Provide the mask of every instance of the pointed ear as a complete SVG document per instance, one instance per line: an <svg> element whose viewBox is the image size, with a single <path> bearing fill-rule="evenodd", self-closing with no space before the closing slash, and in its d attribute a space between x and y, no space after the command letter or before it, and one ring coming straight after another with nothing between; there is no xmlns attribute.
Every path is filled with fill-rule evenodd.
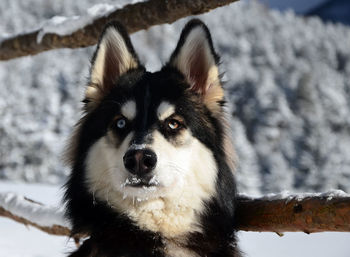
<svg viewBox="0 0 350 257"><path fill-rule="evenodd" d="M99 102L116 84L119 77L128 71L140 67L140 63L132 45L129 37L124 27L120 24L116 22L112 22L107 25L102 33L96 50L93 57L90 73L90 82L85 93L85 101L89 107L96 106Z"/></svg>
<svg viewBox="0 0 350 257"><path fill-rule="evenodd" d="M187 82L190 86L190 90L201 95L203 99L203 101L212 112L221 111L220 104L223 100L224 94L220 81L218 66L219 58L213 47L211 36L209 31L205 24L198 19L194 19L187 23L182 32L176 48L172 55L168 64L178 70L184 75Z"/></svg>

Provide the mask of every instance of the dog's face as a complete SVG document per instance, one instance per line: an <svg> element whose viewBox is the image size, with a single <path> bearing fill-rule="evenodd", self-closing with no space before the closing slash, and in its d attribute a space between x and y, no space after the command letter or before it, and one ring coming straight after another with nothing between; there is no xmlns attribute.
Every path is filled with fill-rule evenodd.
<svg viewBox="0 0 350 257"><path fill-rule="evenodd" d="M110 200L107 195L116 191L122 193L124 197L135 197L140 200L157 197L164 197L173 193L180 194L186 185L187 190L204 190L212 193L215 179L216 167L213 155L203 141L207 141L205 136L214 136L214 129L205 115L205 109L200 103L200 97L188 94L180 76L174 76L168 71L163 71L151 74L143 71L135 71L121 79L118 85L95 111L95 115L107 120L96 122L105 132L89 149L86 161L87 175L87 180L92 191L103 190L104 198ZM205 134L196 136L206 125L209 131ZM139 78L130 84L130 76Z"/></svg>
<svg viewBox="0 0 350 257"><path fill-rule="evenodd" d="M207 27L199 21L195 20L187 24L183 31L178 44L169 61L160 71L154 73L146 72L139 62L128 36L121 26L113 23L107 27L102 35L92 63L90 82L86 91L86 115L81 122L77 136L80 150L86 153L84 160L85 170L84 179L89 192L99 201L103 201L113 207L124 212L129 212L130 203L148 203L146 209L159 208L157 200L161 199L168 204L181 208L202 211L203 202L216 194L217 165L215 155L223 151L223 132L220 123L222 114L223 91L220 82L217 64L218 58L213 48L211 38Z"/></svg>

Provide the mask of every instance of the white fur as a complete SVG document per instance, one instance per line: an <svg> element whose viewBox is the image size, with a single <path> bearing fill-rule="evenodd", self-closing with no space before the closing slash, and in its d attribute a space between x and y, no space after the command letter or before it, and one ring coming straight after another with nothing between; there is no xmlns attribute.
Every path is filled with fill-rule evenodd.
<svg viewBox="0 0 350 257"><path fill-rule="evenodd" d="M153 134L153 144L146 146L156 152L158 161L154 173L155 186L143 188L135 188L128 185L127 181L133 177L124 168L122 158L127 150L132 134L128 135L118 149L105 136L92 146L89 152L86 164L87 174L86 178L90 190L98 200L104 201L114 208L126 214L142 228L161 233L165 236L171 238L181 235L189 231L198 231L202 229L197 225L198 214L204 211L203 201L208 199L215 194L215 186L217 171L216 163L212 154L204 145L191 135L190 131L185 131L183 145L176 147L165 139L160 132L156 131Z"/></svg>
<svg viewBox="0 0 350 257"><path fill-rule="evenodd" d="M175 113L175 106L166 101L163 101L159 106L157 110L157 115L159 120L164 120L170 116Z"/></svg>
<svg viewBox="0 0 350 257"><path fill-rule="evenodd" d="M136 105L135 101L128 101L122 106L121 111L121 113L129 120L131 121L132 120L136 117Z"/></svg>
<svg viewBox="0 0 350 257"><path fill-rule="evenodd" d="M114 144L109 141L111 137L107 136L100 138L90 149L86 161L86 180L89 186L90 192L100 199L105 201L110 205L110 194L112 194L116 191L121 192L128 177L128 172L125 170L123 162L123 157L128 148L128 145L133 135L132 133L127 136L122 144L117 149Z"/></svg>
<svg viewBox="0 0 350 257"><path fill-rule="evenodd" d="M165 240L166 247L165 252L166 250L166 256L177 257L201 257L201 256L186 248L185 248L178 244L178 241L183 241L183 239L179 238L181 239L171 240Z"/></svg>

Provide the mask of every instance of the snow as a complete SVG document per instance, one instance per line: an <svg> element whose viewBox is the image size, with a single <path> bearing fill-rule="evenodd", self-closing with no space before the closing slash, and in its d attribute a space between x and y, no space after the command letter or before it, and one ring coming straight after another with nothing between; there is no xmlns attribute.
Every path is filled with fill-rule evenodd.
<svg viewBox="0 0 350 257"><path fill-rule="evenodd" d="M328 190L330 191L319 193L297 193L297 194L287 191L283 191L279 193L270 193L263 196L257 198L265 199L266 200L283 199L288 198L303 199L309 197L321 197L325 198L330 199L334 197L350 197L350 194L347 193L341 190ZM241 195L245 197L250 197L246 194L243 193L239 195Z"/></svg>
<svg viewBox="0 0 350 257"><path fill-rule="evenodd" d="M123 7L120 5L112 5L104 3L100 3L93 6L89 8L84 16L75 16L69 17L59 16L55 16L48 20L43 23L41 27L37 36L37 43L41 43L42 39L45 35L45 34L52 33L63 36L64 35L69 35L78 30L90 24L98 18L106 16L117 9Z"/></svg>
<svg viewBox="0 0 350 257"><path fill-rule="evenodd" d="M314 197L326 198L327 202L333 199L334 198L341 198L345 197L350 198L350 194L347 193L341 190L330 190L326 192L318 193L293 193L289 191L286 190L279 193L270 193L263 195L249 195L245 193L239 193L238 196L246 199L253 200L255 199L262 200L270 201L275 200L285 200L286 204L293 200L300 201L301 201L307 198Z"/></svg>
<svg viewBox="0 0 350 257"><path fill-rule="evenodd" d="M0 257L62 257L67 255L66 253L76 249L73 240L68 240L68 237L50 235L39 230L31 226L25 226L7 218L0 217ZM42 203L47 206L61 206L62 190L57 186L53 186L38 184L10 183L0 182L0 195L2 195L6 192L11 192L14 194L22 194L29 198Z"/></svg>
<svg viewBox="0 0 350 257"><path fill-rule="evenodd" d="M0 206L6 210L17 216L24 218L35 223L39 225L44 226L50 227L54 225L58 225L67 227L69 224L63 217L64 212L62 206L61 208L49 206L44 206L39 204L33 203L27 200L26 200L24 196L15 194L10 192L11 193L0 193Z"/></svg>
<svg viewBox="0 0 350 257"><path fill-rule="evenodd" d="M335 256L338 257L348 257L350 250L350 233L318 233L309 235L302 233L286 233L281 237L274 233L241 232L237 233L240 241L239 245L247 257L306 257L310 256L325 257ZM0 257L60 257L67 256L67 253L76 249L73 241L61 236L57 236L49 235L34 228L29 226L27 227L9 219L0 217ZM0 182L0 194L10 191L17 194L23 194L27 197L40 202L46 205L58 206L61 201L62 191L59 186L51 186L39 184L30 184L7 182Z"/></svg>
<svg viewBox="0 0 350 257"><path fill-rule="evenodd" d="M67 238L63 237L49 235L31 227L26 227L6 218L0 218L0 257L62 257L67 256L67 252L74 250L74 242L68 242Z"/></svg>
<svg viewBox="0 0 350 257"><path fill-rule="evenodd" d="M285 233L282 237L274 233L241 232L239 231L238 236L240 240L240 246L246 257L311 257L315 256L320 257L348 257L350 252L350 233L339 233L335 232L308 234L299 232Z"/></svg>
<svg viewBox="0 0 350 257"><path fill-rule="evenodd" d="M124 7L120 5L112 5L104 3L99 3L101 4L96 4L88 9L87 13L91 16L95 18L96 17L101 17L106 16L115 10L119 8L120 8Z"/></svg>
<svg viewBox="0 0 350 257"><path fill-rule="evenodd" d="M131 176L130 178L129 176L121 186L122 187L128 186L129 185L133 185L137 184L141 182L141 179L135 176Z"/></svg>

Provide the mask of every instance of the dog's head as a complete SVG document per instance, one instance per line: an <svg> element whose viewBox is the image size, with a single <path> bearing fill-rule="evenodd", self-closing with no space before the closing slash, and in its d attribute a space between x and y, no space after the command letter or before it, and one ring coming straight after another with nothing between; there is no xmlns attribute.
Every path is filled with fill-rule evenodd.
<svg viewBox="0 0 350 257"><path fill-rule="evenodd" d="M226 160L222 104L224 99L218 68L218 57L214 50L210 34L208 29L200 20L192 20L184 28L177 46L168 63L158 72L147 72L141 64L123 27L116 23L109 24L103 32L93 58L89 82L85 95L85 108L86 114L80 123L72 142L73 148L69 155L75 165L80 165L84 167L81 181L95 200L104 202L120 211L127 212L130 207L130 201L149 202L160 198L182 208L200 211L203 209L203 201L215 197L219 163L218 158Z"/></svg>

